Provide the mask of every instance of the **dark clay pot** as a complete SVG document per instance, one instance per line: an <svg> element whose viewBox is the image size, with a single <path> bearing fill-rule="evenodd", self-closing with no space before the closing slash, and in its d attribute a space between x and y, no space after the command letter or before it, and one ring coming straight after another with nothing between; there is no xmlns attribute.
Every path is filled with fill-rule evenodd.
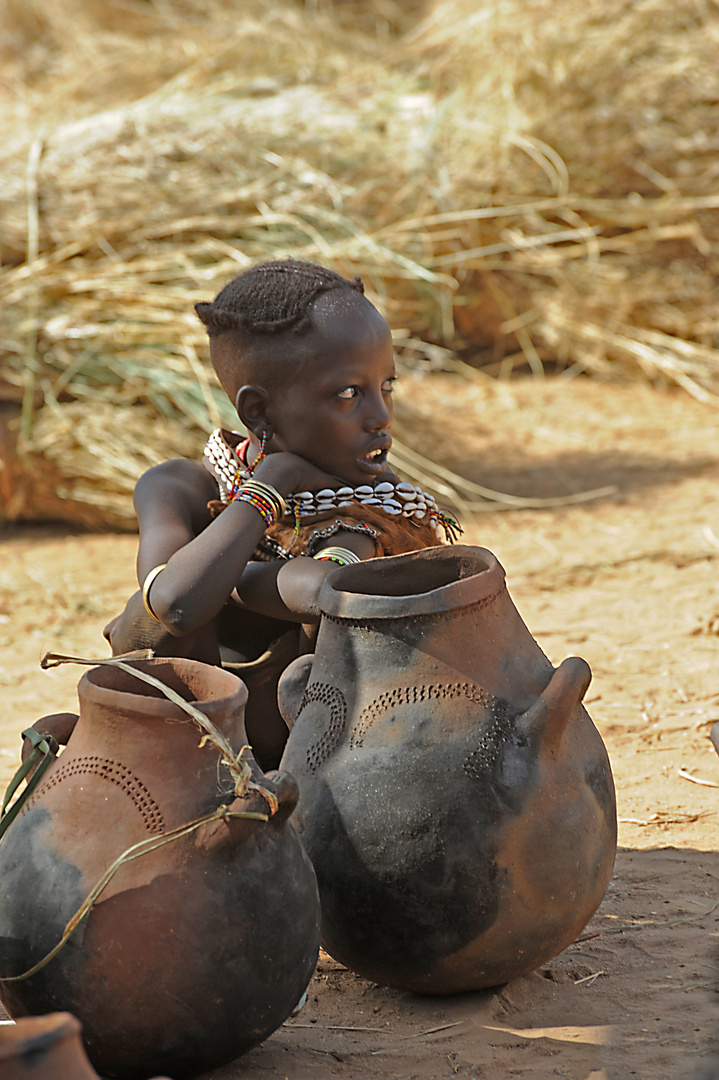
<svg viewBox="0 0 719 1080"><path fill-rule="evenodd" d="M608 758L600 736L580 702L592 677L584 660L570 657L555 671L526 628L508 594L501 564L485 549L459 546L430 549L338 569L326 579L319 597L323 614L314 657L302 657L289 667L280 684L280 706L292 729L281 764L298 778L301 799L293 820L316 869L322 901L322 944L337 959L371 980L412 991L445 995L495 985L534 969L573 942L599 905L610 880L616 845L615 795Z"/></svg>
<svg viewBox="0 0 719 1080"><path fill-rule="evenodd" d="M86 1055L80 1038L81 1026L77 1019L68 1013L54 1013L49 1015L23 1018L14 1024L4 1024L0 1026L0 1077L4 1080L99 1080ZM169 1080L158 1076L155 1080Z"/></svg>
<svg viewBox="0 0 719 1080"><path fill-rule="evenodd" d="M9 981L41 960L59 941L67 924L112 862L132 845L185 825L228 803L231 811L269 812L267 800L252 791L232 801L232 782L216 748L198 745L203 733L181 708L129 673L110 666L88 670L79 684L80 715L66 749L53 763L0 843L0 996L11 1017L68 1009L81 1020L88 1057L103 1076L131 1080L165 1072L180 1080L234 1059L267 1037L292 1012L311 976L319 948L319 903L313 870L288 820L298 794L292 777L278 772L264 777L253 761L253 777L276 795L280 809L267 821L221 818L120 867L69 941L44 968L24 981ZM233 674L190 660L158 659L133 663L173 688L210 718L238 754L246 740L243 719L247 690ZM55 717L47 725L55 730L68 720Z"/></svg>

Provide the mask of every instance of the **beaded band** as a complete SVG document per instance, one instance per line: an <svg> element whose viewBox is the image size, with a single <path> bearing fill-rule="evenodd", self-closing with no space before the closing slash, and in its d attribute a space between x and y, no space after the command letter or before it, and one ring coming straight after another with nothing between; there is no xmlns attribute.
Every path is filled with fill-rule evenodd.
<svg viewBox="0 0 719 1080"><path fill-rule="evenodd" d="M149 597L150 589L154 581L165 568L167 564L163 563L156 566L148 572L144 580L142 587L142 600L146 611L156 622L160 623L161 621L155 613L151 605Z"/></svg>
<svg viewBox="0 0 719 1080"><path fill-rule="evenodd" d="M303 519L357 505L376 507L391 517L408 519L413 525L430 524L439 540L442 530L447 541L454 542L463 531L458 522L451 516L438 508L435 498L429 493L407 482L393 483L385 481L372 486L366 483L355 487L343 485L336 489L325 488L315 492L303 491L288 495L286 500L289 513L295 517L295 528L299 529ZM233 501L241 487L248 482L251 474L242 457L242 436L238 433L227 432L217 429L210 435L204 450L207 467L218 482L221 501L226 504ZM224 437L236 438L239 445L236 450Z"/></svg>
<svg viewBox="0 0 719 1080"><path fill-rule="evenodd" d="M272 486L255 480L245 480L242 485L233 495L232 501L246 503L258 511L262 516L266 526L269 526L284 516L286 509L285 501L281 494Z"/></svg>
<svg viewBox="0 0 719 1080"><path fill-rule="evenodd" d="M316 553L312 558L318 561L332 561L343 566L359 563L361 560L355 553L348 549L338 546L329 546Z"/></svg>

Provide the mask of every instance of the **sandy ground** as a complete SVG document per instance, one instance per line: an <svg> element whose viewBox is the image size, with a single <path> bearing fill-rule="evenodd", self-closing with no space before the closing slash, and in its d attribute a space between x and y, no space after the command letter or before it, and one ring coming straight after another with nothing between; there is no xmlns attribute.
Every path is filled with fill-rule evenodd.
<svg viewBox="0 0 719 1080"><path fill-rule="evenodd" d="M708 1080L719 1075L713 1056L717 1033L719 906L719 759L708 739L710 725L719 715L719 543L719 414L678 393L576 381L519 382L501 390L438 375L429 384L407 376L397 426L400 434L422 431L440 459L489 487L521 494L552 496L612 484L617 493L579 507L481 514L468 523L465 539L493 549L507 569L509 589L529 628L555 664L574 652L588 659L595 676L585 700L610 753L618 795L619 845L613 882L597 914L578 942L537 972L500 988L447 999L417 997L370 984L322 954L304 1009L242 1061L207 1074L207 1080L313 1080L379 1078L430 1080L443 1077L625 1078ZM49 649L87 656L106 655L100 628L133 588L134 536L79 535L48 528L0 533L0 681L6 705L0 717L0 781L4 785L16 766L20 729L44 713L74 707L77 668L40 672L37 661Z"/></svg>

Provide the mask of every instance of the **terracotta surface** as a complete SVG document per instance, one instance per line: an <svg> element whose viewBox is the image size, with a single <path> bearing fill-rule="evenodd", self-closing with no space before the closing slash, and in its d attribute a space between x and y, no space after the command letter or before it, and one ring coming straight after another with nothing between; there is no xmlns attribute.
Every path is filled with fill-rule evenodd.
<svg viewBox="0 0 719 1080"><path fill-rule="evenodd" d="M3 1080L98 1080L98 1075L92 1067L85 1052L80 1038L81 1026L78 1020L69 1013L58 1012L41 1016L25 1017L14 1023L7 1022L0 1025L0 1075ZM165 1076L154 1080L169 1080Z"/></svg>
<svg viewBox="0 0 719 1080"><path fill-rule="evenodd" d="M253 777L276 795L280 809L267 821L222 817L119 868L71 939L46 966L23 982L10 980L41 960L61 938L65 926L113 861L127 849L209 815L224 803L232 811L268 813L268 802L254 791L232 801L232 782L213 745L198 746L202 733L186 713L156 690L116 667L90 669L79 683L80 717L66 747L42 779L0 845L0 996L12 1016L46 1012L61 1005L79 1017L88 1054L95 1068L106 1077L143 1078L163 1070L178 1079L233 1059L265 1038L290 1015L310 978L317 958L319 909L314 875L288 819L297 799L296 784L286 773L264 777L253 762ZM234 675L190 660L155 660L134 663L200 707L238 753L246 740L242 715L247 691Z"/></svg>
<svg viewBox="0 0 719 1080"><path fill-rule="evenodd" d="M235 1062L207 1073L208 1080L473 1080L695 1080L706 1072L716 1038L718 1006L719 893L719 789L688 781L679 771L719 784L719 759L707 735L718 716L719 636L709 630L719 609L719 461L719 413L685 395L582 379L473 386L464 379L439 375L421 381L404 372L397 388L400 435L490 488L548 496L615 483L619 495L557 510L484 514L464 523L466 540L492 549L506 568L511 595L528 627L554 666L576 651L588 660L594 676L585 703L607 746L616 783L620 846L609 891L579 942L539 969L496 989L434 999L378 986L322 955L304 1008L259 1046ZM3 787L18 766L21 730L43 713L76 708L77 667L40 671L39 659L49 648L85 656L108 655L100 629L133 590L136 537L41 528L0 533L0 688L7 706L0 714L0 771Z"/></svg>
<svg viewBox="0 0 719 1080"><path fill-rule="evenodd" d="M317 872L322 908L322 943L333 957L377 983L432 994L464 992L502 983L548 961L576 938L600 904L610 879L616 843L615 800L610 768L600 736L580 703L591 677L586 662L572 657L555 672L522 621L506 590L503 568L488 550L458 545L381 559L335 571L324 583L318 602L324 614L305 688L292 671L279 698L292 727L282 764L298 778L301 799L293 819Z"/></svg>

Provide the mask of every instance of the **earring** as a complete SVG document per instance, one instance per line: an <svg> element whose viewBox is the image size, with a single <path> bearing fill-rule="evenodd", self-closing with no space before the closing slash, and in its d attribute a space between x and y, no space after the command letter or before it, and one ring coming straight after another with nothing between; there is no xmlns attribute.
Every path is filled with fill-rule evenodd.
<svg viewBox="0 0 719 1080"><path fill-rule="evenodd" d="M259 453L256 459L251 466L247 470L251 476L253 475L255 470L260 463L266 456L267 432L263 431L261 435L259 449Z"/></svg>

